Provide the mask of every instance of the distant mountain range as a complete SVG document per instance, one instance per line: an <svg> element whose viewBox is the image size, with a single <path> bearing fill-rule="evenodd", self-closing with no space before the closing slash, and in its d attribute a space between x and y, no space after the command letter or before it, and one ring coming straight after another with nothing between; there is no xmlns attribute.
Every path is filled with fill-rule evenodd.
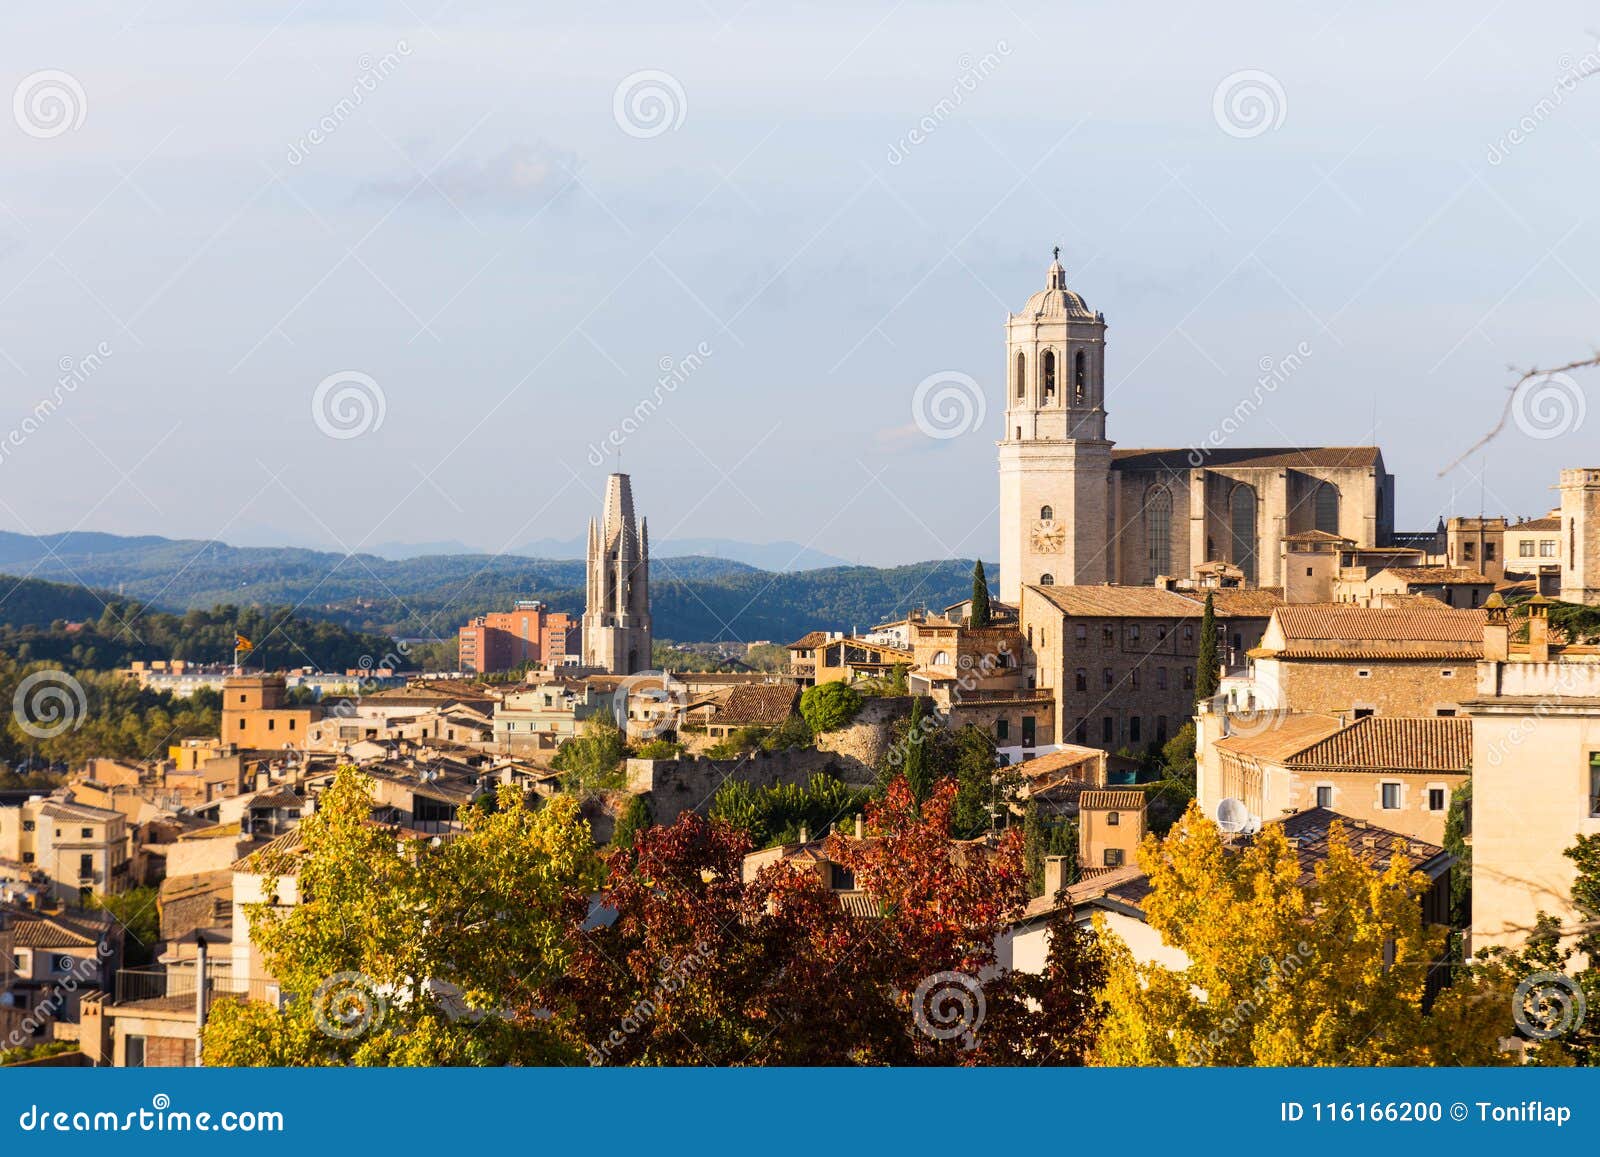
<svg viewBox="0 0 1600 1157"><path fill-rule="evenodd" d="M767 571L782 572L803 571L851 565L848 560L787 540L768 543L756 543L718 538L672 538L650 542L653 556L660 559L699 556L729 560ZM587 545L583 535L566 540L544 538L527 543L518 549L518 554L545 559L584 559Z"/></svg>
<svg viewBox="0 0 1600 1157"><path fill-rule="evenodd" d="M16 576L94 588L176 612L224 605L297 607L297 613L359 630L405 637L447 637L471 615L508 607L517 598L538 598L573 614L583 610L584 563L580 560L466 553L392 559L373 554L346 555L293 547L236 547L222 542L84 532L36 537L0 531L0 570ZM919 606L940 608L969 595L971 560L949 560L886 568L839 566L787 571L769 570L726 557L686 556L652 558L652 602L656 637L678 641L763 640L786 642L812 629L860 630ZM0 601L0 622L37 623L97 614L98 598L87 591L48 596L31 587L17 590L17 603ZM0 600L17 582L0 576ZM759 548L781 554L795 545L778 543Z"/></svg>

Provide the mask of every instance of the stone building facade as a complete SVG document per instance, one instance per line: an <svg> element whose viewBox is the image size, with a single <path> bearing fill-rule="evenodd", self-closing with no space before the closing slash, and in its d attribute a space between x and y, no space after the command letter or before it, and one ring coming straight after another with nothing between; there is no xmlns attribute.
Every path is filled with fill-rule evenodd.
<svg viewBox="0 0 1600 1157"><path fill-rule="evenodd" d="M1561 586L1562 601L1591 604L1600 603L1600 468L1576 468L1561 470L1560 481L1562 534L1565 538L1565 554Z"/></svg>
<svg viewBox="0 0 1600 1157"><path fill-rule="evenodd" d="M1106 432L1106 320L1069 287L1059 259L1047 271L1047 285L1006 321L1006 423L999 444L1001 600L1016 603L1027 585L1151 584L1159 575L1189 576L1202 564L1219 560L1239 567L1248 585L1282 585L1281 542L1288 535L1313 529L1340 535L1363 545L1385 544L1393 535L1394 486L1377 447L1237 448L1209 444L1189 449L1115 450ZM1260 394L1278 387L1271 375L1258 384Z"/></svg>

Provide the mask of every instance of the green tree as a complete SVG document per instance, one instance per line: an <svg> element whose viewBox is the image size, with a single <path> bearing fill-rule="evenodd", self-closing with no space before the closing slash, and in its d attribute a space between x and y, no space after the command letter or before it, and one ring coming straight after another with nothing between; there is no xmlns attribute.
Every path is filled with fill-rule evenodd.
<svg viewBox="0 0 1600 1157"><path fill-rule="evenodd" d="M122 892L108 895L97 895L92 898L91 907L108 912L123 929L125 934L124 961L128 968L141 968L154 961L155 949L161 938L156 888L147 886L129 889Z"/></svg>
<svg viewBox="0 0 1600 1157"><path fill-rule="evenodd" d="M948 737L952 752L957 791L952 814L952 828L958 838L973 838L994 827L995 819L990 809L998 803L999 786L998 782L999 762L994 743L988 733L969 722Z"/></svg>
<svg viewBox="0 0 1600 1157"><path fill-rule="evenodd" d="M609 713L600 711L586 719L581 733L561 744L551 761L552 768L563 773L563 785L569 791L614 789L621 786L620 766L627 753L626 739Z"/></svg>
<svg viewBox="0 0 1600 1157"><path fill-rule="evenodd" d="M1196 776L1196 729L1191 719L1183 725L1161 749L1161 760L1165 777L1185 783L1193 788Z"/></svg>
<svg viewBox="0 0 1600 1157"><path fill-rule="evenodd" d="M1466 833L1469 825L1473 783L1469 779L1454 790L1446 820L1443 848L1454 857L1450 878L1451 923L1454 928L1467 928L1471 921L1471 896L1472 850Z"/></svg>
<svg viewBox="0 0 1600 1157"><path fill-rule="evenodd" d="M800 711L813 733L820 734L840 729L850 723L860 711L863 701L859 692L843 682L831 681L807 688L801 697Z"/></svg>
<svg viewBox="0 0 1600 1157"><path fill-rule="evenodd" d="M1218 633L1213 594L1207 593L1200 625L1200 637L1196 669L1195 690L1197 702L1204 702L1215 696L1220 685L1220 657L1218 643Z"/></svg>
<svg viewBox="0 0 1600 1157"><path fill-rule="evenodd" d="M650 805L643 795L630 795L627 803L615 822L611 843L613 847L632 850L639 833L654 823Z"/></svg>
<svg viewBox="0 0 1600 1157"><path fill-rule="evenodd" d="M985 628L991 625L991 610L988 585L982 561L979 559L974 562L972 581L972 598L969 625L974 628Z"/></svg>
<svg viewBox="0 0 1600 1157"><path fill-rule="evenodd" d="M577 1059L540 1015L534 991L561 975L571 959L571 912L584 909L603 874L576 799L558 794L534 811L514 787L502 785L494 809L464 808L465 831L447 842L397 839L393 831L371 823L371 783L353 768L343 768L300 829L303 853L292 863L279 859L257 863L265 874L294 872L294 883L268 876L267 895L297 894L301 901L286 909L270 903L246 906L252 940L260 947L266 970L294 997L281 1009L253 1002L219 1001L205 1032L202 1055L210 1065L474 1065L570 1063Z"/></svg>
<svg viewBox="0 0 1600 1157"><path fill-rule="evenodd" d="M937 720L930 721L926 715L924 697L918 696L913 701L901 765L901 770L914 801L919 805L927 798L936 778L929 757L930 736L939 729Z"/></svg>

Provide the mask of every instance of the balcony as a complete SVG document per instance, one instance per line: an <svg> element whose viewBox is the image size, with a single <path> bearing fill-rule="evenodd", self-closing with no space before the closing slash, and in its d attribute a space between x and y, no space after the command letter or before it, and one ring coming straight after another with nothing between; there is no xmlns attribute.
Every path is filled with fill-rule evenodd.
<svg viewBox="0 0 1600 1157"><path fill-rule="evenodd" d="M195 1003L195 971L191 968L176 970L149 969L143 970L118 970L115 980L116 1005L136 1005L156 1011L193 1011ZM281 988L277 981L239 977L224 969L209 970L208 989L211 1001L224 996L276 1005L281 1002Z"/></svg>

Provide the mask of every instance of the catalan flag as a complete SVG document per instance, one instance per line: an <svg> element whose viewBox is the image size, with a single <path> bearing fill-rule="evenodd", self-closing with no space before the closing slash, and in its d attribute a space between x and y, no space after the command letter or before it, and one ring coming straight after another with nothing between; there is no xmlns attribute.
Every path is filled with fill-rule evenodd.
<svg viewBox="0 0 1600 1157"><path fill-rule="evenodd" d="M235 651L240 654L252 652L253 648L253 644L251 640L241 634L236 633L235 642Z"/></svg>

